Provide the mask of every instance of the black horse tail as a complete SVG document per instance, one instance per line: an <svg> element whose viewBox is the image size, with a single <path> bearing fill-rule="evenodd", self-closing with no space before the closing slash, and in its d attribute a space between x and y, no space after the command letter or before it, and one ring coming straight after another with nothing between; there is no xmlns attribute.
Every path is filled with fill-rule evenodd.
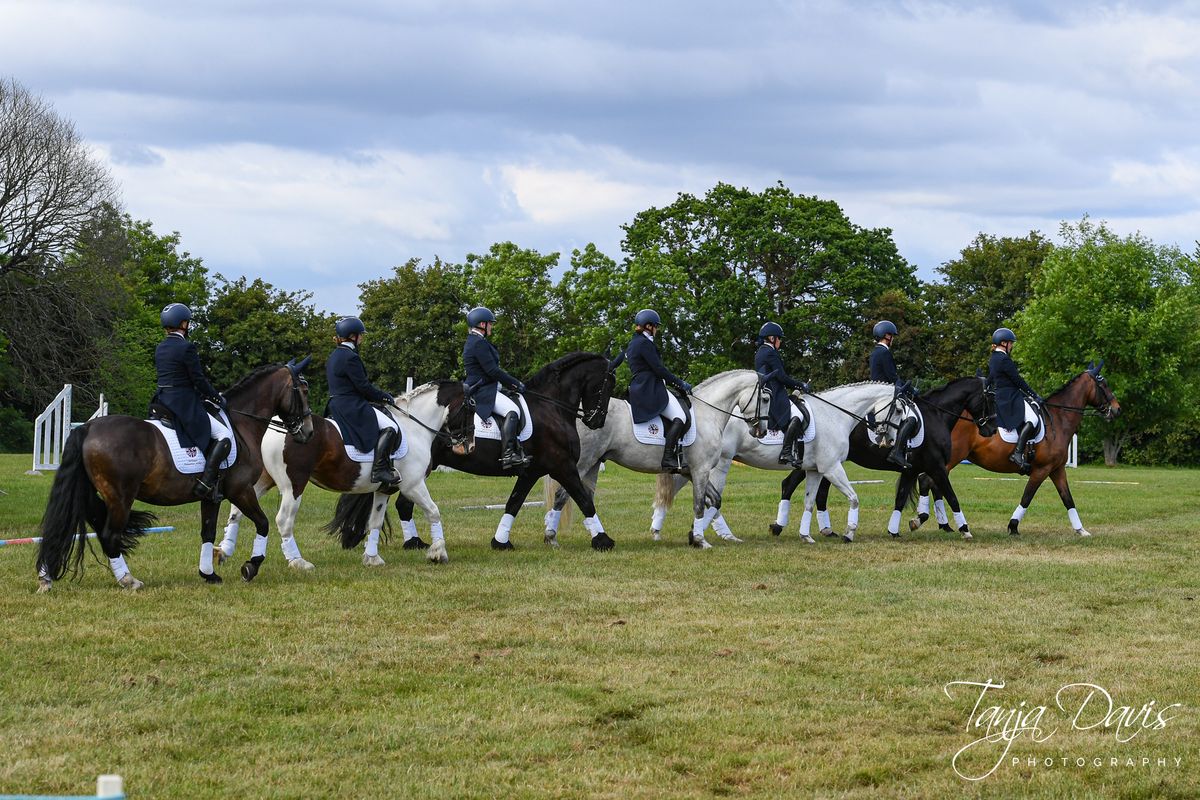
<svg viewBox="0 0 1200 800"><path fill-rule="evenodd" d="M326 533L340 538L343 549L353 549L366 538L368 525L376 495L371 492L361 494L343 494L337 504L333 519L322 528ZM391 523L385 511L382 527L382 537L385 542L391 537L392 529Z"/></svg>

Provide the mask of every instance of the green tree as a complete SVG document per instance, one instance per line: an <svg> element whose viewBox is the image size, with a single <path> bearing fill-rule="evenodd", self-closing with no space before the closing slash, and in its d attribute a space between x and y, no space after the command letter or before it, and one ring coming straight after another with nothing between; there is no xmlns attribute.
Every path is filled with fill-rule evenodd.
<svg viewBox="0 0 1200 800"><path fill-rule="evenodd" d="M1174 247L1158 246L1141 234L1121 237L1086 217L1077 224L1063 223L1059 232L1065 243L1048 256L1034 285L1034 297L1016 319L1019 354L1030 382L1045 391L1079 373L1089 360L1105 359L1104 373L1122 406L1122 415L1113 423L1085 429L1085 438L1101 438L1106 463L1112 465L1131 436L1193 423L1196 417L1187 400L1200 391L1200 291L1200 264Z"/></svg>
<svg viewBox="0 0 1200 800"><path fill-rule="evenodd" d="M403 391L408 377L413 377L415 386L435 379L461 375L462 327L466 304L465 293L466 281L462 266L435 259L428 267L421 267L419 259L415 258L396 268L392 277L360 284L362 310L361 317L367 329L362 355L374 382L389 391Z"/></svg>
<svg viewBox="0 0 1200 800"><path fill-rule="evenodd" d="M838 378L839 383L869 379L869 356L875 345L873 329L875 323L885 318L897 325L898 333L892 344L893 354L901 379L915 383L922 389L931 388L944 382L931 367L929 356L933 334L924 303L897 289L888 289L863 306L863 318L853 336L855 355L844 363Z"/></svg>

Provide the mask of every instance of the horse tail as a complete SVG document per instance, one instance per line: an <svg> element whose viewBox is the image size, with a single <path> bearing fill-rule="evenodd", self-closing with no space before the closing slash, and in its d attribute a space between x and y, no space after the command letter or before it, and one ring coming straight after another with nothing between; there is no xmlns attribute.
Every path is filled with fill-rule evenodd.
<svg viewBox="0 0 1200 800"><path fill-rule="evenodd" d="M75 430L68 436L54 480L41 526L42 537L37 556L38 571L53 580L60 580L69 572L77 576L81 571L89 520L97 530L102 530L106 509L86 471L82 453L89 426L85 424Z"/></svg>
<svg viewBox="0 0 1200 800"><path fill-rule="evenodd" d="M675 493L674 488L674 475L669 473L659 473L657 479L654 506L657 509L669 510L672 506Z"/></svg>
<svg viewBox="0 0 1200 800"><path fill-rule="evenodd" d="M372 492L361 494L343 494L337 503L334 518L322 528L326 533L340 538L342 548L349 550L361 543L368 533L367 529L375 496ZM385 537L391 533L391 525L385 513L384 521Z"/></svg>
<svg viewBox="0 0 1200 800"><path fill-rule="evenodd" d="M911 482L908 491L904 497L899 496L900 486L903 476L897 476L897 504L905 504L911 511L916 509L921 487L921 482L919 477Z"/></svg>
<svg viewBox="0 0 1200 800"><path fill-rule="evenodd" d="M544 507L549 511L562 504L558 530L564 530L571 522L574 504L570 500L569 494L565 488L553 478L546 476L544 483Z"/></svg>

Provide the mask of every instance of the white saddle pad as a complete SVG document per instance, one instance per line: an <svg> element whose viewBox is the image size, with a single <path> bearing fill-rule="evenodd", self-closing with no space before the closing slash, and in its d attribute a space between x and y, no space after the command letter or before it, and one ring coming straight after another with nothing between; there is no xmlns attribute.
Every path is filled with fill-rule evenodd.
<svg viewBox="0 0 1200 800"><path fill-rule="evenodd" d="M630 416L635 438L642 444L664 446L666 442L664 432L664 424L661 416L643 423L632 422L632 406L630 406ZM697 428L694 412L691 417L691 423L681 440L682 446L689 446L695 441Z"/></svg>
<svg viewBox="0 0 1200 800"><path fill-rule="evenodd" d="M784 438L785 432L780 430L774 430L768 429L767 433L762 438L758 440L760 444L767 446L781 446ZM816 431L815 422L815 416L810 413L809 418L809 423L802 436L801 441L806 444L812 442L815 438Z"/></svg>
<svg viewBox="0 0 1200 800"><path fill-rule="evenodd" d="M909 441L908 448L911 449L918 447L923 443L925 431L923 415L918 407L914 403L911 407L912 414L906 414L906 418L914 416L918 422L918 430ZM881 427L877 429L873 435L869 434L869 438L873 440L876 445L880 445L880 440L885 433L889 434L894 433L895 429L889 427L885 429Z"/></svg>
<svg viewBox="0 0 1200 800"><path fill-rule="evenodd" d="M345 443L343 438L345 452L348 458L357 463L370 463L374 461L374 451L362 452L351 444ZM390 459L394 461L404 458L408 451L408 442L401 427L399 443ZM341 434L340 426L335 420L329 417L328 422L332 423L340 438Z"/></svg>
<svg viewBox="0 0 1200 800"><path fill-rule="evenodd" d="M501 440L500 426L492 415L486 420L482 419L479 415L475 413L475 438ZM533 430L532 416L523 395L517 395L525 423L518 435L518 441L523 442L531 437Z"/></svg>
<svg viewBox="0 0 1200 800"><path fill-rule="evenodd" d="M1025 421L1036 424L1038 426L1034 435L1030 440L1030 444L1036 444L1043 440L1045 435L1045 427L1036 411L1028 401L1024 401L1025 415ZM1011 429L1001 427L997 428L1003 441L1015 444L1018 440L1018 431Z"/></svg>
<svg viewBox="0 0 1200 800"><path fill-rule="evenodd" d="M205 453L198 448L193 447L185 448L180 446L176 429L166 427L161 420L145 420L158 430L162 436L172 456L176 469L183 474L198 474L203 471L205 464ZM220 469L227 469L236 461L237 451L237 443L235 435L231 440L231 447L229 455L220 465ZM233 428L226 412L222 410L220 416L222 422L231 432Z"/></svg>

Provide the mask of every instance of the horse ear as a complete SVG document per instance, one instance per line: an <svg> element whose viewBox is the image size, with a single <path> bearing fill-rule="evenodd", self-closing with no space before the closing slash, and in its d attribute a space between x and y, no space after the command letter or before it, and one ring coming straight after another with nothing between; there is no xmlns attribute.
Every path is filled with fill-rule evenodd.
<svg viewBox="0 0 1200 800"><path fill-rule="evenodd" d="M1095 362L1094 360L1090 360L1088 364L1086 369L1090 372L1094 370L1095 368Z"/></svg>
<svg viewBox="0 0 1200 800"><path fill-rule="evenodd" d="M1106 359L1102 357L1099 363L1096 368L1096 374L1100 373L1102 369Z"/></svg>
<svg viewBox="0 0 1200 800"><path fill-rule="evenodd" d="M983 372L981 368L977 368L975 375L976 379L977 378L983 379Z"/></svg>
<svg viewBox="0 0 1200 800"><path fill-rule="evenodd" d="M306 368L312 361L312 354L308 355L298 363L295 364L289 363L298 375L303 373Z"/></svg>

